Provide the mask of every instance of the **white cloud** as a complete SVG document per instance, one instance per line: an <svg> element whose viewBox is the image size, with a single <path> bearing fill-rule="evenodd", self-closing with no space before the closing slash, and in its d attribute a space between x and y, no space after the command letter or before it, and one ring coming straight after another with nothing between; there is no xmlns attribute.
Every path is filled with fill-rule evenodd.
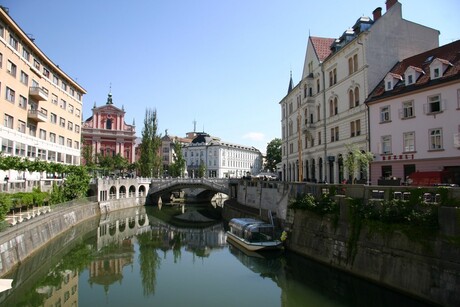
<svg viewBox="0 0 460 307"><path fill-rule="evenodd" d="M265 135L263 133L259 132L250 132L244 135L243 136L244 139L248 139L254 141L263 141L265 137Z"/></svg>

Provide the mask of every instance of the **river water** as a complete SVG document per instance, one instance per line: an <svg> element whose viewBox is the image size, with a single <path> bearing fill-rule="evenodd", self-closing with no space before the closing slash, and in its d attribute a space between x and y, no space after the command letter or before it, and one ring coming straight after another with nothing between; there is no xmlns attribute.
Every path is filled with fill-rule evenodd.
<svg viewBox="0 0 460 307"><path fill-rule="evenodd" d="M16 271L3 278L14 278L13 289L0 293L0 306L203 306L394 306L425 306L423 303L303 258L293 253L249 255L227 243L223 222L192 224L176 220L171 223L169 212L182 208L163 206L162 210L151 207L141 207L118 211L84 222L50 243L43 249L18 267ZM189 211L203 208L189 206ZM213 215L208 212L207 217L212 219Z"/></svg>

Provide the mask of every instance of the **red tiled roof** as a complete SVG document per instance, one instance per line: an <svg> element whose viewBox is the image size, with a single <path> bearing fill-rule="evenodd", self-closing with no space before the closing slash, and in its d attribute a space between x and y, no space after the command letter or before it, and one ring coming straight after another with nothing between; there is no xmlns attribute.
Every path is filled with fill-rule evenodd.
<svg viewBox="0 0 460 307"><path fill-rule="evenodd" d="M336 40L332 38L312 37L311 35L309 39L311 40L311 41L317 56L320 61L322 61L328 57L331 52L330 45Z"/></svg>
<svg viewBox="0 0 460 307"><path fill-rule="evenodd" d="M370 102L381 99L394 96L412 91L451 80L460 79L460 40L456 41L445 45L416 55L405 59L397 63L389 72L389 73L403 76L407 68L411 66L424 72L413 84L406 86L403 80L397 83L392 91L385 91L384 79L376 86L370 94L366 102ZM437 59L448 66L441 77L436 79L431 80L430 65L435 59Z"/></svg>

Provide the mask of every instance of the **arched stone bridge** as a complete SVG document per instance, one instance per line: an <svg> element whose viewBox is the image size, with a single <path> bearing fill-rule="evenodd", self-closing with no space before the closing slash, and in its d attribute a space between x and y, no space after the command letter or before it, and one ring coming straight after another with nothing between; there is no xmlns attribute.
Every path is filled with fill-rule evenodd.
<svg viewBox="0 0 460 307"><path fill-rule="evenodd" d="M222 193L230 196L229 180L221 178L172 178L170 179L152 179L148 193L146 203L157 203L160 196L162 197L167 197L171 192L181 190L187 188L198 188L203 189L207 192L205 198L210 198L214 195L218 193Z"/></svg>
<svg viewBox="0 0 460 307"><path fill-rule="evenodd" d="M159 197L181 189L190 188L201 188L207 191L209 195L213 195L217 193L223 193L230 196L230 190L229 179L215 178L181 178L159 179L143 178L139 177L126 179L122 178L113 179L99 178L95 178L91 184L91 196L97 196L97 200L101 202L121 199L147 197L147 203L155 202Z"/></svg>

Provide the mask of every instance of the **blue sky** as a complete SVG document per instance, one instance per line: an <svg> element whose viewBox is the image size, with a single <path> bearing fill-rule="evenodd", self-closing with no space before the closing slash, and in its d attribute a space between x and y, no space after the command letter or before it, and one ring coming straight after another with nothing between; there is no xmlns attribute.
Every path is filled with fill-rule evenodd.
<svg viewBox="0 0 460 307"><path fill-rule="evenodd" d="M12 17L26 33L32 34L38 47L43 51L70 76L86 89L83 111L84 119L90 116L93 105L99 106L105 103L111 86L114 104L126 110L126 123L131 124L135 118L137 136L141 135L146 108L157 109L160 133L181 136L193 130L196 120L196 131L204 131L227 142L256 147L264 153L268 142L277 137L281 137L279 101L286 95L291 69L295 85L300 81L308 36L338 37L361 16L371 16L375 7L381 7L385 13L385 0L325 0L321 1L289 0L142 0L122 1L84 0L74 1L52 0L0 0L0 4L9 8ZM403 18L437 29L441 32L440 45L460 39L460 2L456 0L421 1L417 0L402 0Z"/></svg>

